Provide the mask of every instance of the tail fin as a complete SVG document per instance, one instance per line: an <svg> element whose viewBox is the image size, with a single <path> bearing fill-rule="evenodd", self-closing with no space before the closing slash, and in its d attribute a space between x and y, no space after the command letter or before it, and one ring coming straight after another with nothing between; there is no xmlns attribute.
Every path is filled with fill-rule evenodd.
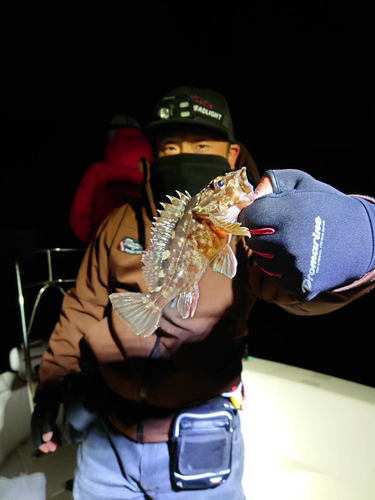
<svg viewBox="0 0 375 500"><path fill-rule="evenodd" d="M109 297L115 311L122 320L128 324L136 335L140 335L142 334L146 337L150 336L158 327L161 315L161 310L151 302L149 295L129 292L130 293L115 293L110 295Z"/></svg>

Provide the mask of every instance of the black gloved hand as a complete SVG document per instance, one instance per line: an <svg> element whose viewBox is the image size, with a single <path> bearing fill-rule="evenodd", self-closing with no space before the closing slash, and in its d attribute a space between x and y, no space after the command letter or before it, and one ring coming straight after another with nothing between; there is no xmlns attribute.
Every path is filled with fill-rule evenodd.
<svg viewBox="0 0 375 500"><path fill-rule="evenodd" d="M42 436L46 433L53 432L52 441L58 446L62 445L61 437L61 433L56 424L56 421L60 404L53 395L49 398L48 393L43 393L43 396L37 395L35 399L36 403L34 409L31 420L31 434L33 442L36 448L38 448L45 443Z"/></svg>
<svg viewBox="0 0 375 500"><path fill-rule="evenodd" d="M252 236L246 241L254 253L254 258L263 271L278 278L281 287L297 296L300 301L310 300L323 291L332 290L361 278L375 266L374 246L375 228L375 205L365 200L348 196L328 185L316 180L308 174L298 170L270 170L266 172L272 183L273 193L260 197L252 204L241 212L239 219L242 224L250 229Z"/></svg>

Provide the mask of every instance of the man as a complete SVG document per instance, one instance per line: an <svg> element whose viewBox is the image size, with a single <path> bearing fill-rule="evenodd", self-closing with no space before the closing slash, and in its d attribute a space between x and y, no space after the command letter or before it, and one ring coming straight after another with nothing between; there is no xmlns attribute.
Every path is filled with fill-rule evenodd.
<svg viewBox="0 0 375 500"><path fill-rule="evenodd" d="M191 499L242 500L243 446L240 427L241 365L248 328L248 318L257 297L276 303L291 313L310 315L336 310L375 287L374 251L375 203L371 198L349 197L297 170L269 171L257 187L257 200L240 214L240 221L252 231L252 239L236 237L230 242L238 262L238 272L232 280L209 268L199 282L200 294L197 310L193 318L182 319L173 302L164 308L157 334L141 339L114 312L107 297L114 292L131 291L148 292L142 270L142 251L150 247L152 221L159 203L176 190L197 193L213 179L238 166L241 149L235 140L229 110L223 96L211 90L181 87L166 94L155 108L155 120L146 127L145 133L155 145L157 159L152 165L143 161L145 196L142 204L126 205L116 210L102 225L87 252L78 275L75 289L69 291L64 300L61 317L51 337L49 349L40 368L40 378L32 424L35 444L44 452L54 451L54 421L62 393L62 382L82 370L82 377L94 379L93 397L99 417L79 448L74 488L74 499ZM230 412L230 437L223 430L219 437L211 416ZM179 434L181 419L187 417L187 434ZM220 475L211 471L230 457ZM216 436L221 447L214 447L210 435ZM196 421L204 425L205 432L200 434ZM94 363L87 363L87 353L93 355ZM188 433L189 428L198 429L192 438Z"/></svg>

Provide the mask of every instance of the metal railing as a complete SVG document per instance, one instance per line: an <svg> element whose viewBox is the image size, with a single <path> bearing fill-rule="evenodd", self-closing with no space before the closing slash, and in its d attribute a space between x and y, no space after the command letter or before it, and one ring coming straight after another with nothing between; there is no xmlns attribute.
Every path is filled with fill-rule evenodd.
<svg viewBox="0 0 375 500"><path fill-rule="evenodd" d="M77 268L71 271L75 273L74 277L62 278L55 278L52 259L53 253L75 252L79 252L83 255L85 248L52 248L33 251L18 255L15 264L18 300L21 322L22 336L26 370L26 380L28 391L28 396L31 409L32 411L34 406L33 400L35 393L35 382L32 367L30 353L30 344L29 339L40 301L44 293L49 289L53 288L59 290L63 297L66 292L63 285L68 284L74 284ZM22 277L20 259L24 256L33 256L39 254L45 254L47 261L47 278L44 280L25 283ZM26 319L25 304L25 292L31 288L38 291L33 304L29 320Z"/></svg>

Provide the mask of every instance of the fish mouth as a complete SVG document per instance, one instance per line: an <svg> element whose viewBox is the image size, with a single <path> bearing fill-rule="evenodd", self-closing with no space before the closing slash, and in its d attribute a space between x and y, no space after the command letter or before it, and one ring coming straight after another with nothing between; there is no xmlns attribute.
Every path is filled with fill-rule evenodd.
<svg viewBox="0 0 375 500"><path fill-rule="evenodd" d="M240 193L236 202L231 206L226 209L224 213L220 214L214 214L217 218L223 221L230 222L237 222L239 214L243 209L252 204L255 199L255 194L254 189L252 185L249 181L247 175L247 170L245 166L238 170L237 171L238 178L238 182L240 189Z"/></svg>
<svg viewBox="0 0 375 500"><path fill-rule="evenodd" d="M239 170L239 184L241 188L242 193L240 195L238 200L235 205L240 211L250 205L255 199L255 193L254 188L248 179L247 174L247 170L245 166Z"/></svg>
<svg viewBox="0 0 375 500"><path fill-rule="evenodd" d="M234 206L238 208L240 210L242 210L251 204L252 204L255 198L253 192L252 193L246 194L241 194L238 201Z"/></svg>
<svg viewBox="0 0 375 500"><path fill-rule="evenodd" d="M254 189L253 185L249 182L247 175L247 169L244 165L238 172L239 172L239 182L242 189L247 195L251 195L252 202L255 198L254 193Z"/></svg>

